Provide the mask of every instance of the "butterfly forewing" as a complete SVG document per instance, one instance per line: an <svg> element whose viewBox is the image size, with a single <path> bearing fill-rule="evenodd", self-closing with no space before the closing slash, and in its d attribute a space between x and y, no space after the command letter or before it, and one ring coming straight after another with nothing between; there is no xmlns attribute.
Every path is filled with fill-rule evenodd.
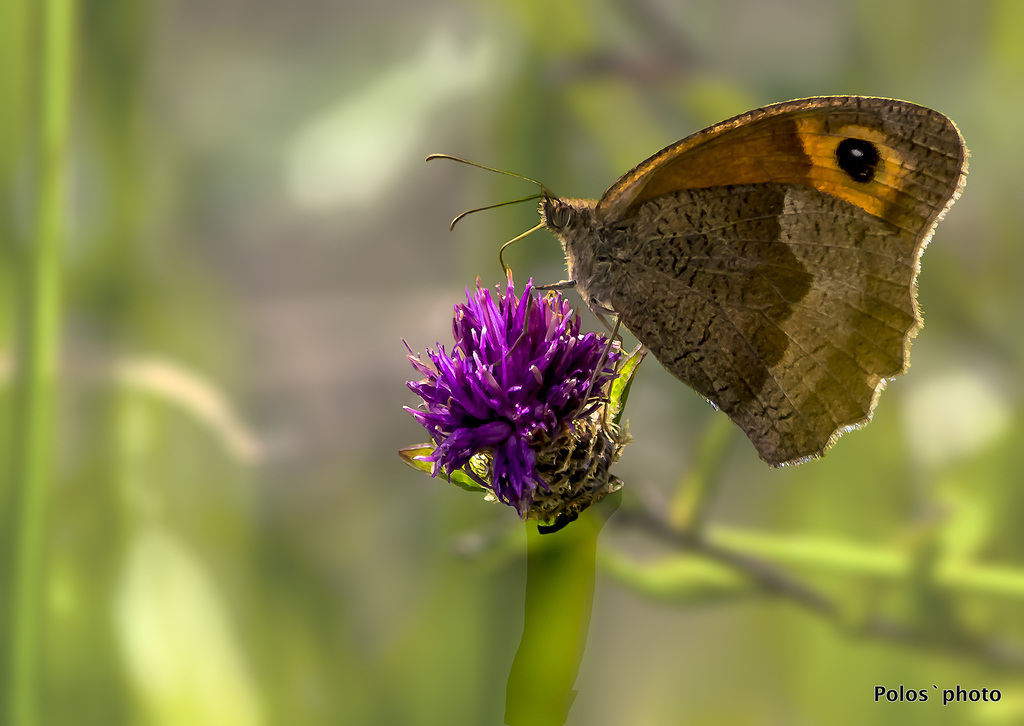
<svg viewBox="0 0 1024 726"><path fill-rule="evenodd" d="M573 278L587 302L612 308L667 369L728 414L744 430L767 463L778 465L820 455L841 432L867 421L884 382L906 370L908 342L920 326L915 289L918 260L933 227L962 188L967 156L957 128L941 114L916 105L883 99L838 97L809 99L767 107L719 124L670 146L621 178L597 204L578 204L575 222L559 230Z"/></svg>

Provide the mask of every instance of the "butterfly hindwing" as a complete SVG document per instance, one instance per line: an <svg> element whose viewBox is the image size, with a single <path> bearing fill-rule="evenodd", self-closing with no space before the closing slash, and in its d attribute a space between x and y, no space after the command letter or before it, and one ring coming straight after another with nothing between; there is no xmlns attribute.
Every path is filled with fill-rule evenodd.
<svg viewBox="0 0 1024 726"><path fill-rule="evenodd" d="M623 322L668 370L729 415L746 432L765 461L778 466L821 454L840 433L868 421L884 382L906 370L909 340L920 327L915 285L919 259L933 228L963 187L967 151L954 124L937 112L898 100L831 96L776 104L720 123L664 149L622 177L598 202L568 202L577 213L564 228L548 223L563 241L572 277L588 303L617 311Z"/></svg>
<svg viewBox="0 0 1024 726"><path fill-rule="evenodd" d="M854 207L804 187L768 184L686 191L644 206L635 229L622 229L619 240L631 251L621 259L612 304L624 323L667 369L729 415L751 439L764 460L777 465L823 452L834 433L867 420L882 380L902 373L907 336L915 327L915 312L909 290L914 274L912 240L903 241L904 252L893 253L892 228ZM729 222L712 222L716 215L679 214L679 209L729 210ZM826 245L800 242L811 232L830 236L836 243Z"/></svg>

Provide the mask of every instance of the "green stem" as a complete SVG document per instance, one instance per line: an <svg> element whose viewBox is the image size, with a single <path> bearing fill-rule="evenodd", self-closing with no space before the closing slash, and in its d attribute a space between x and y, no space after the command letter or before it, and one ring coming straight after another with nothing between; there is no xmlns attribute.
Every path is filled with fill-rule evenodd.
<svg viewBox="0 0 1024 726"><path fill-rule="evenodd" d="M558 726L564 724L576 693L573 689L586 644L593 601L597 539L604 522L618 504L620 496L616 493L582 513L579 519L555 534L540 535L533 523L527 523L527 573L524 633L510 672L507 687L505 722L510 726Z"/></svg>
<svg viewBox="0 0 1024 726"><path fill-rule="evenodd" d="M19 363L21 388L16 417L23 435L14 461L17 510L15 542L13 620L11 662L10 722L15 726L31 726L38 722L37 705L41 616L46 582L45 561L46 526L54 443L54 407L57 378L60 303L61 243L66 231L66 192L73 44L74 0L46 0L42 6L39 132L36 151L35 236L28 258L24 304L27 321Z"/></svg>

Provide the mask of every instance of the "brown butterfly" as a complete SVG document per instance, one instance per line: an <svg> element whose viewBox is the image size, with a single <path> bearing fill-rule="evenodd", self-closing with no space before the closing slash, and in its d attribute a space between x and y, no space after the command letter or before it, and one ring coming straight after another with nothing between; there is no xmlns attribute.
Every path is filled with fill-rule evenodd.
<svg viewBox="0 0 1024 726"><path fill-rule="evenodd" d="M920 256L935 226L963 190L968 154L956 125L937 111L898 100L848 96L808 98L767 106L721 122L665 148L621 177L599 200L558 198L541 185L541 222L560 239L566 256L569 280L596 314L615 314L664 367L730 417L744 431L766 462L776 467L819 456L843 433L866 423L886 382L907 369L909 345L922 323L915 295Z"/></svg>

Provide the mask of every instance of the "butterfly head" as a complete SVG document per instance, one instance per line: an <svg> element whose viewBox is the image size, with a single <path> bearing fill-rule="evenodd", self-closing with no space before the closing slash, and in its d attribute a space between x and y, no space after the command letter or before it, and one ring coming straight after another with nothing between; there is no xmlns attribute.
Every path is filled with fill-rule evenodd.
<svg viewBox="0 0 1024 726"><path fill-rule="evenodd" d="M611 281L613 277L614 256L609 249L610 243L596 216L597 199L563 199L551 196L543 196L540 205L541 224L559 239L566 259L568 278L589 307L598 315L613 313Z"/></svg>
<svg viewBox="0 0 1024 726"><path fill-rule="evenodd" d="M545 193L541 198L539 210L542 224L550 231L561 239L577 236L582 233L591 235L596 222L594 212L596 200L578 199L564 199Z"/></svg>
<svg viewBox="0 0 1024 726"><path fill-rule="evenodd" d="M557 234L566 229L574 220L574 208L563 199L546 195L541 199L540 210L542 222L548 229Z"/></svg>

